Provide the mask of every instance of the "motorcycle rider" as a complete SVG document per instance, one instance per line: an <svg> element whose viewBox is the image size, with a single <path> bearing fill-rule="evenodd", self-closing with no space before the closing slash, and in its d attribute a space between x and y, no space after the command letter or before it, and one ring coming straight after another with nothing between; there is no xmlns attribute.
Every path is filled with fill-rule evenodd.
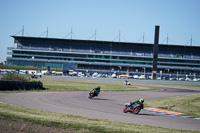
<svg viewBox="0 0 200 133"><path fill-rule="evenodd" d="M139 100L132 102L130 102L131 109L130 107L131 111L135 105L138 104L142 104L143 105L144 101L143 97L142 99L141 97ZM142 105L142 110L143 108L143 107Z"/></svg>
<svg viewBox="0 0 200 133"><path fill-rule="evenodd" d="M124 81L125 85L130 85L130 82L127 80Z"/></svg>
<svg viewBox="0 0 200 133"><path fill-rule="evenodd" d="M100 92L100 86L99 86L95 88L90 91L94 91L94 96L98 96L98 95Z"/></svg>

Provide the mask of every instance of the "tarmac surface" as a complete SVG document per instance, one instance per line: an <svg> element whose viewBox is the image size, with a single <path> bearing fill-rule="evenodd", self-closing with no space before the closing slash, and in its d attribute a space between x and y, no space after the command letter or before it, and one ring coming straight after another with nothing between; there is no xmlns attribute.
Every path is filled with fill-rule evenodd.
<svg viewBox="0 0 200 133"><path fill-rule="evenodd" d="M186 118L174 116L152 112L146 110L142 110L137 116L131 113L123 113L124 103L136 100L142 97L146 100L163 98L180 96L189 95L200 93L200 90L192 89L173 88L167 87L160 87L153 85L147 85L156 88L161 88L161 90L151 91L119 91L114 92L110 91L109 92L105 91L101 91L98 97L94 97L93 99L89 99L88 96L89 91L63 92L37 92L15 93L0 93L0 102L4 103L36 109L56 112L65 113L83 116L93 118L105 119L110 120L129 123L135 123L139 124L157 126L170 128L183 129L189 130L200 131L200 120L198 119Z"/></svg>

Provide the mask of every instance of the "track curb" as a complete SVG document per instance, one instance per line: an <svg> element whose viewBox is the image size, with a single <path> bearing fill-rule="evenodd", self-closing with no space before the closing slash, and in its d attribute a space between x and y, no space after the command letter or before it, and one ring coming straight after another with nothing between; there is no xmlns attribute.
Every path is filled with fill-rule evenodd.
<svg viewBox="0 0 200 133"><path fill-rule="evenodd" d="M163 114L167 115L180 117L184 118L188 118L200 120L200 118L188 116L184 116L183 113L180 113L171 111L163 110L155 108L144 108L143 110L155 113Z"/></svg>

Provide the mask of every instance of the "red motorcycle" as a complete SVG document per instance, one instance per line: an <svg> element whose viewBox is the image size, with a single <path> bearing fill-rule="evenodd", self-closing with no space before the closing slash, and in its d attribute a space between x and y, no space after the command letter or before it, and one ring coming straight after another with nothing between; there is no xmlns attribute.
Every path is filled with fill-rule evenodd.
<svg viewBox="0 0 200 133"><path fill-rule="evenodd" d="M89 97L87 98L92 99L93 96L94 98L95 94L94 90L92 90L91 92L90 90Z"/></svg>
<svg viewBox="0 0 200 133"><path fill-rule="evenodd" d="M141 109L145 108L144 107L143 103L138 104L138 103L133 104L129 103L125 103L125 107L123 111L124 113L131 112L134 114L138 114L141 110Z"/></svg>
<svg viewBox="0 0 200 133"><path fill-rule="evenodd" d="M98 96L98 95L100 92L100 86L98 86L98 87L91 90L89 94L89 97L87 98L92 99L92 97Z"/></svg>

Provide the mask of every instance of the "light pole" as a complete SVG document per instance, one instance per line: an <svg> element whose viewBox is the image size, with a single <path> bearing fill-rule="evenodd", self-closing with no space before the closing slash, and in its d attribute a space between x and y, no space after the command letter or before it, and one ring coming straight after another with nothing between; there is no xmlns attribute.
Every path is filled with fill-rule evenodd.
<svg viewBox="0 0 200 133"><path fill-rule="evenodd" d="M178 75L178 70L177 73L177 80L179 80Z"/></svg>

